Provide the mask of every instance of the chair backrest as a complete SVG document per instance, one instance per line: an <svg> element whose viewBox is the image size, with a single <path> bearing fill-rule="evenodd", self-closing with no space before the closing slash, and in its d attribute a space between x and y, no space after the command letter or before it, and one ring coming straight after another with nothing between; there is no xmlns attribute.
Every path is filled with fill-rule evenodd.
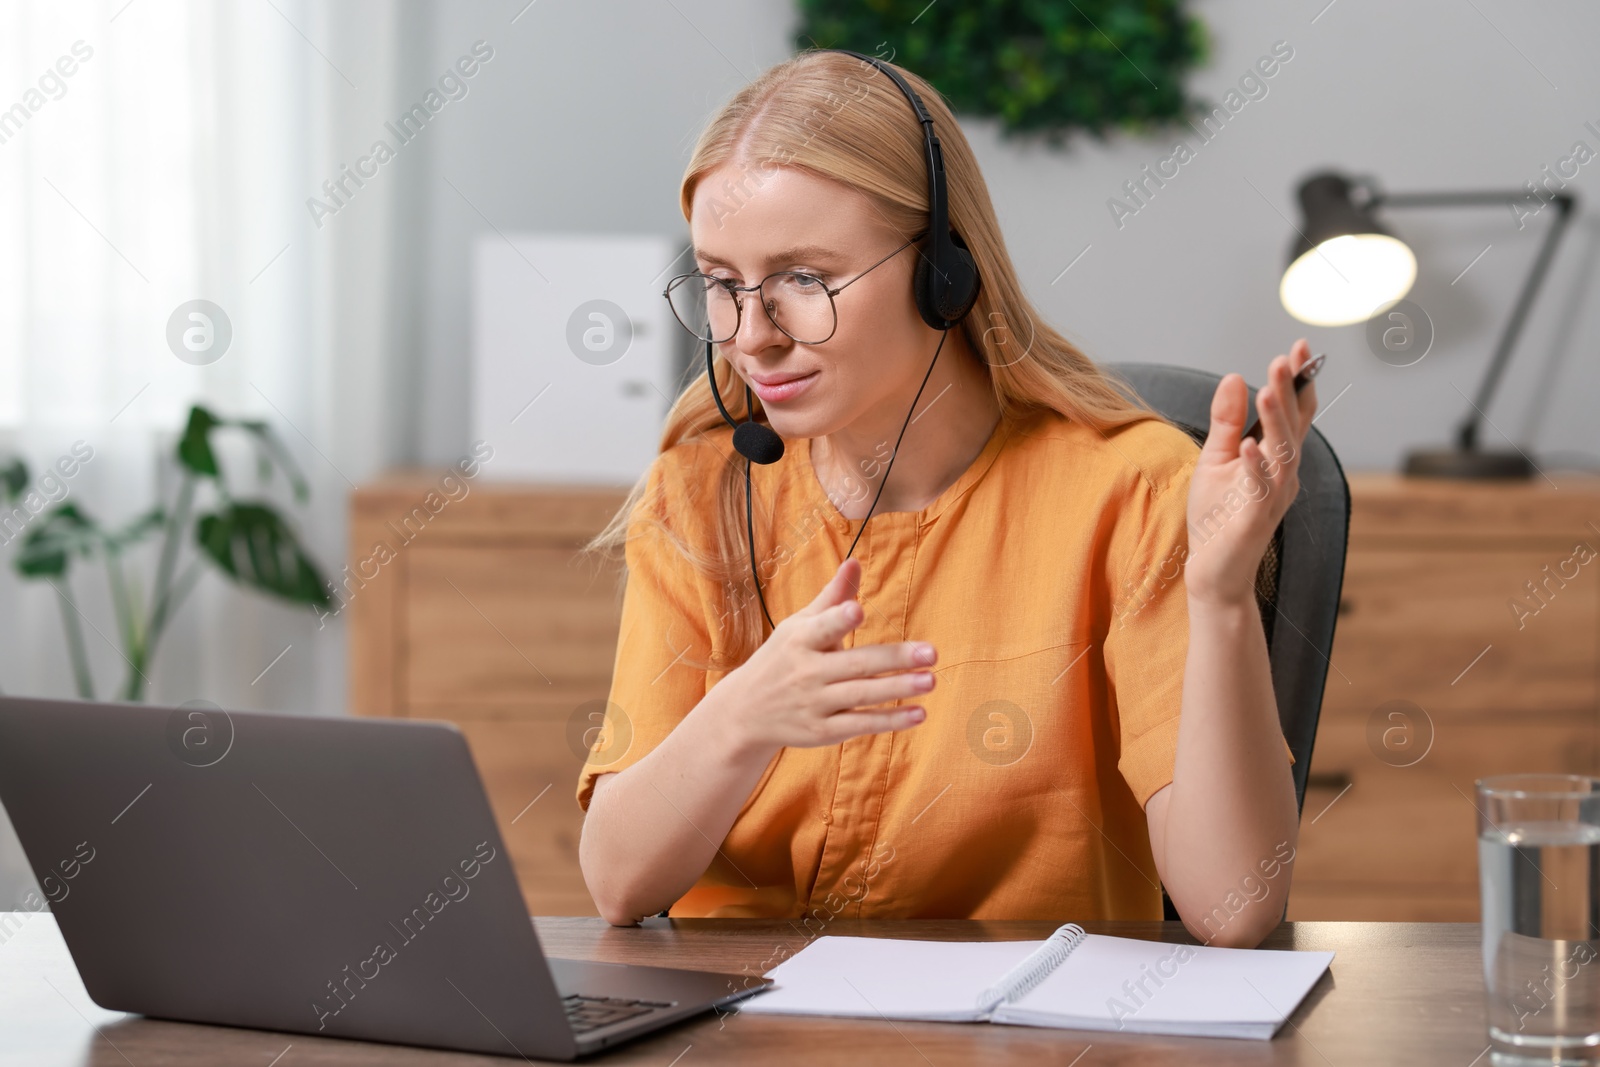
<svg viewBox="0 0 1600 1067"><path fill-rule="evenodd" d="M1345 561L1350 509L1348 488L1341 465L1325 438L1313 425L1306 436L1299 467L1300 490L1281 523L1258 576L1257 591L1267 637L1273 684L1282 730L1295 759L1293 773L1297 802L1302 810L1339 603ZM1152 363L1105 364L1105 369L1121 378L1149 405L1202 443L1209 427L1210 405L1221 376L1197 369ZM1255 389L1250 390L1250 409L1253 413Z"/></svg>

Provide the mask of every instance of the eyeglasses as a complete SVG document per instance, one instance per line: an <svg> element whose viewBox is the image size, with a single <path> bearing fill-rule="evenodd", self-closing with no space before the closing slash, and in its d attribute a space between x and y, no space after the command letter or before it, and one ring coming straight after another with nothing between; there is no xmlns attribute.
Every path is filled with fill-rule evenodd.
<svg viewBox="0 0 1600 1067"><path fill-rule="evenodd" d="M800 344L822 344L832 337L838 325L834 296L926 235L920 232L855 277L831 289L816 275L795 271L774 272L757 285L737 286L728 281L698 272L681 275L671 280L663 294L681 325L699 340L719 344L734 338L741 323L743 302L738 293L759 291L763 309L776 327Z"/></svg>

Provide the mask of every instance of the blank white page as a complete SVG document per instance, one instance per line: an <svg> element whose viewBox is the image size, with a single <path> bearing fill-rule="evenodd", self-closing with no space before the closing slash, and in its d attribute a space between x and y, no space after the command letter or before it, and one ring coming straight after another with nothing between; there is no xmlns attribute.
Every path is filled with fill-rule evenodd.
<svg viewBox="0 0 1600 1067"><path fill-rule="evenodd" d="M996 1015L1016 1013L1038 1023L1045 1014L1099 1022L1096 1028L1131 1030L1201 1023L1189 1033L1204 1029L1204 1024L1255 1023L1275 1026L1292 1013L1332 960L1334 953L1188 946L1194 955L1181 961L1175 944L1088 934L1054 972L1021 999L1000 1008Z"/></svg>
<svg viewBox="0 0 1600 1067"><path fill-rule="evenodd" d="M823 936L767 973L778 985L738 1003L739 1011L748 1013L808 1014L915 1020L958 1021L980 1019L976 1004L979 995L1044 941L949 942L840 936Z"/></svg>

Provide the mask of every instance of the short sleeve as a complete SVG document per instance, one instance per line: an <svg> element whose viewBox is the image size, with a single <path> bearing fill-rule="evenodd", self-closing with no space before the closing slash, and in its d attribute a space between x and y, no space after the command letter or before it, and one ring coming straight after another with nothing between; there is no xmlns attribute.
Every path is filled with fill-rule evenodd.
<svg viewBox="0 0 1600 1067"><path fill-rule="evenodd" d="M1121 738L1118 767L1140 806L1172 779L1189 634L1184 565L1187 554L1187 497L1193 459L1164 483L1152 486L1146 480L1125 504L1114 533L1107 567L1113 602L1103 651L1107 678Z"/></svg>
<svg viewBox="0 0 1600 1067"><path fill-rule="evenodd" d="M611 686L603 723L595 734L577 784L576 799L581 809L587 811L598 775L622 770L639 761L659 744L706 694L706 670L694 665L710 658L707 592L708 584L657 523L683 536L668 516L686 512L682 478L676 473L671 452L656 458L648 475L646 488L631 516L625 554L627 573Z"/></svg>

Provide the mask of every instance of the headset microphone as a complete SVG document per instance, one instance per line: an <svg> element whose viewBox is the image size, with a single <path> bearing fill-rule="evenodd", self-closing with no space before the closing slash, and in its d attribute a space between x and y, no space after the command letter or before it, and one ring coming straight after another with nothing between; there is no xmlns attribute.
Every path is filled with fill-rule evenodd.
<svg viewBox="0 0 1600 1067"><path fill-rule="evenodd" d="M784 455L785 447L782 438L769 426L755 421L750 387L745 385L746 407L749 416L744 423L736 423L727 410L719 394L713 368L713 344L708 340L706 344L706 364L712 394L723 417L734 428L733 445L736 451L749 460L765 465L777 462Z"/></svg>
<svg viewBox="0 0 1600 1067"><path fill-rule="evenodd" d="M893 68L873 57L843 49L825 49L850 55L877 68L896 83L911 105L923 130L924 152L929 188L929 238L927 251L918 259L913 282L913 300L923 322L942 333L939 343L904 422L867 516L869 520L884 489L900 444L949 332L969 314L982 285L976 263L962 238L949 226L947 188L941 145L933 129L933 121L919 96ZM784 441L770 426L755 421L751 388L745 385L747 420L741 423L732 419L719 394L713 364L713 343L706 341L706 367L711 393L722 416L734 430L732 444L745 460L747 537L751 572L762 611L770 625L776 626L766 605L757 570L753 531L751 464L773 464L784 456ZM848 559L865 528L866 518L846 554Z"/></svg>

